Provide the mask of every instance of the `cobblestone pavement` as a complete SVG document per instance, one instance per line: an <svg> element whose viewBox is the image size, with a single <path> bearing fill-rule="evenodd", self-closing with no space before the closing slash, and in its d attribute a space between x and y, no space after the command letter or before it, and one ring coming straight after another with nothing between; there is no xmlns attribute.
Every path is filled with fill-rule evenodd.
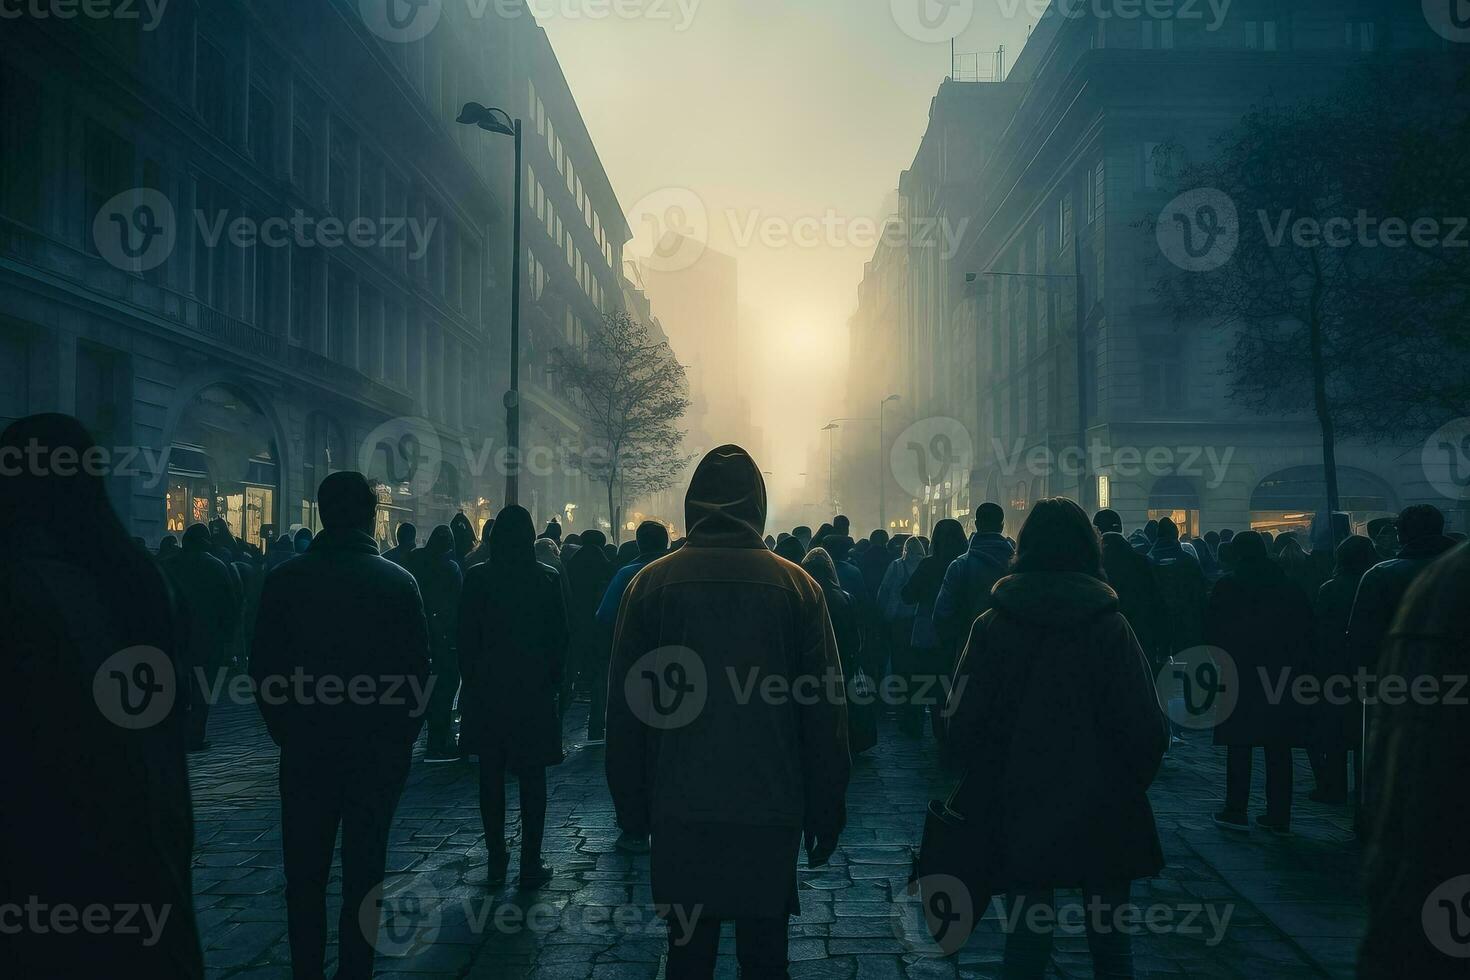
<svg viewBox="0 0 1470 980"><path fill-rule="evenodd" d="M540 893L522 894L511 884L485 888L486 855L478 810L478 770L473 764L415 765L397 813L389 854L388 907L395 914L379 945L396 955L379 955L380 976L619 979L662 977L663 928L649 906L648 859L615 853L616 827L603 776L601 749L577 745L568 726L569 761L552 771L545 858L557 875ZM1169 864L1159 879L1135 885L1133 901L1157 917L1134 942L1139 977L1252 978L1350 976L1363 921L1357 873L1359 858L1346 809L1306 803L1311 776L1298 769L1295 836L1230 835L1211 824L1223 788L1223 753L1197 734L1169 756L1151 794ZM932 740L907 739L886 722L879 747L856 760L848 798L849 825L830 867L801 873L802 914L791 929L794 978L941 978L997 976L1004 937L993 910L960 953L944 958L925 940L916 905L903 888L927 801L949 792ZM195 895L210 975L229 978L289 977L274 750L252 707L220 707L211 721L211 751L191 757L196 824ZM1085 937L1060 931L1052 968L1059 977L1091 977ZM727 928L718 975L735 978L732 940ZM1260 812L1263 775L1258 761L1253 812ZM339 893L340 875L334 870L332 903Z"/></svg>

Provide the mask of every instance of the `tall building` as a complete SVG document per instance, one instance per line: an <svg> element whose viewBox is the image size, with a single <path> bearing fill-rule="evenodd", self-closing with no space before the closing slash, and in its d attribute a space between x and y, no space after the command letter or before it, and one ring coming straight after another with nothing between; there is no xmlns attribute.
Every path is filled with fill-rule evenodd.
<svg viewBox="0 0 1470 980"><path fill-rule="evenodd" d="M854 323L854 389L864 407L880 397L878 349L908 352L901 376L888 369L886 384L902 384L901 420L890 424L889 437L911 423L922 437L957 424L970 444L969 458L952 483L926 494L894 464L887 516L891 527L906 518L927 529L938 516L966 517L983 499L1001 503L1015 529L1037 498L1059 494L1120 511L1129 526L1170 515L1190 534L1210 528L1302 528L1327 504L1319 428L1311 416L1262 417L1230 399L1226 370L1233 337L1204 323L1176 324L1154 296L1159 245L1140 223L1161 213L1171 198L1171 151L1199 161L1213 153L1213 141L1262 101L1327 96L1345 82L1352 68L1377 59L1412 70L1429 58L1455 57L1417 8L1308 0L1290 5L1262 0L1197 17L1104 18L1076 4L1050 7L1004 81L943 83L932 105L929 130L901 184L901 218L911 233L905 248L880 248L867 270ZM1336 457L1343 506L1359 525L1418 501L1445 503L1428 485L1418 459L1425 433L1406 433L1400 446L1340 440ZM933 223L953 233L956 248L926 246L922 230ZM853 458L842 484L862 484L874 461L871 454Z"/></svg>
<svg viewBox="0 0 1470 980"><path fill-rule="evenodd" d="M540 366L550 342L574 342L599 309L618 301L625 222L545 38L523 6L498 8L515 16L476 17L462 4L418 8L406 26L355 0L174 2L137 18L7 17L0 49L0 422L40 411L76 413L111 455L110 493L130 528L152 544L194 522L220 515L247 541L317 523L315 488L329 471L363 467L382 480L379 538L401 519L439 524L460 510L482 520L504 502L504 481L488 449L505 443L500 393L507 387L513 160L510 140L454 123L466 101L509 107L527 126L527 444L558 442L576 426ZM556 469L529 490L550 509L596 495Z"/></svg>

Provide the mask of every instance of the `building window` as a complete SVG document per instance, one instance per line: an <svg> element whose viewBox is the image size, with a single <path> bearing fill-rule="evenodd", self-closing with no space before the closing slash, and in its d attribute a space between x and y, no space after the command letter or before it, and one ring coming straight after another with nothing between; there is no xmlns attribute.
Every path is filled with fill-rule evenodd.
<svg viewBox="0 0 1470 980"><path fill-rule="evenodd" d="M315 299L314 268L310 252L304 247L297 245L291 251L291 301L290 338L293 343L304 346L309 346L314 324Z"/></svg>
<svg viewBox="0 0 1470 980"><path fill-rule="evenodd" d="M195 91L196 111L208 129L218 137L228 141L233 137L235 117L235 85L236 75L222 48L200 36L197 47Z"/></svg>
<svg viewBox="0 0 1470 980"><path fill-rule="evenodd" d="M1062 195L1059 205L1059 251L1064 251L1071 246L1073 229L1073 205L1071 193Z"/></svg>
<svg viewBox="0 0 1470 980"><path fill-rule="evenodd" d="M1185 373L1181 338L1173 335L1141 336L1140 369L1142 402L1145 409L1153 411L1177 411L1186 408L1185 389Z"/></svg>
<svg viewBox="0 0 1470 980"><path fill-rule="evenodd" d="M85 224L84 237L88 250L96 255L96 247L92 233L92 221L110 199L128 188L131 183L133 161L131 145L100 124L90 120L85 125L84 142Z"/></svg>
<svg viewBox="0 0 1470 980"><path fill-rule="evenodd" d="M265 172L274 175L276 167L276 108L274 100L261 86L251 86L248 131L248 147L250 155Z"/></svg>
<svg viewBox="0 0 1470 980"><path fill-rule="evenodd" d="M24 224L37 225L40 220L42 127L40 110L41 98L39 87L23 76L7 71L0 71L0 212ZM91 218L97 212L89 211L87 217Z"/></svg>

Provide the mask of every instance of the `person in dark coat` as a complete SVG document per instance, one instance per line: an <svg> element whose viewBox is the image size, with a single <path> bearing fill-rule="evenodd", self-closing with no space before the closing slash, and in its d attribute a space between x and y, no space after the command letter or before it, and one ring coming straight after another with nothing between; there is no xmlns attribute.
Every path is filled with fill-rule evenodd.
<svg viewBox="0 0 1470 980"><path fill-rule="evenodd" d="M1163 659L1183 653L1203 644L1203 619L1209 588L1198 560L1183 550L1179 541L1177 528L1171 519L1165 518L1155 524L1155 537L1147 556L1153 564L1160 600L1164 608L1163 631L1159 639L1158 657Z"/></svg>
<svg viewBox="0 0 1470 980"><path fill-rule="evenodd" d="M304 555L309 550L314 538L313 532L309 528L303 527L297 530L292 538L293 550L296 556Z"/></svg>
<svg viewBox="0 0 1470 980"><path fill-rule="evenodd" d="M605 552L606 539L600 530L588 530L581 535L581 548L564 563L570 581L572 604L567 615L571 634L569 658L572 669L562 679L562 714L566 712L576 685L585 688L590 700L605 696L607 660L611 630L598 624L595 615L615 571ZM604 739L605 722L595 727L593 713L589 708L587 736L589 743L598 744Z"/></svg>
<svg viewBox="0 0 1470 980"><path fill-rule="evenodd" d="M1315 630L1311 600L1268 555L1262 536L1254 531L1237 534L1231 545L1236 567L1216 584L1205 615L1205 643L1226 653L1234 670L1224 669L1227 686L1233 673L1237 695L1233 708L1221 711L1214 724L1214 745L1227 747L1225 809L1214 816L1217 824L1229 830L1249 830L1248 811L1254 748L1264 748L1266 769L1266 813L1255 820L1261 828L1280 834L1289 833L1292 809L1293 775L1292 748L1309 744L1309 713L1288 694L1276 699L1271 688L1311 668Z"/></svg>
<svg viewBox="0 0 1470 980"><path fill-rule="evenodd" d="M462 512L457 512L449 523L454 541L454 553L455 559L463 568L465 563L476 547L477 542L472 524L467 516Z"/></svg>
<svg viewBox="0 0 1470 980"><path fill-rule="evenodd" d="M185 660L189 685L189 751L204 751L207 747L207 724L211 706L208 692L229 663L230 647L239 623L240 609L229 569L215 557L211 535L206 524L194 524L185 531L180 554L164 566L188 625Z"/></svg>
<svg viewBox="0 0 1470 980"><path fill-rule="evenodd" d="M900 599L915 606L914 624L910 637L913 676L952 678L958 659L958 643L942 641L934 628L933 617L934 606L949 567L966 553L967 542L962 525L954 519L943 519L936 524L932 538L933 547L900 591ZM937 738L942 735L943 719L942 705L931 705L931 729Z"/></svg>
<svg viewBox="0 0 1470 980"><path fill-rule="evenodd" d="M903 699L899 709L901 731L912 738L922 735L926 704L918 701L918 694L936 689L925 677L932 672L933 664L915 658L911 644L917 605L905 601L902 594L905 587L919 569L926 555L922 541L904 535L900 559L889 564L879 590L877 613L887 637L895 674L903 678Z"/></svg>
<svg viewBox="0 0 1470 980"><path fill-rule="evenodd" d="M845 795L850 771L839 654L823 591L808 575L763 547L767 495L759 467L742 448L724 445L708 454L695 470L686 498L687 539L683 548L643 570L630 584L619 616L608 695L607 776L620 821L629 829L652 831L651 899L669 909L668 977L713 977L722 921L734 920L736 956L746 977L786 976L788 917L798 911L796 863L803 836L812 868L829 861L845 823ZM817 697L745 698L727 679L730 671L742 679L768 680L820 692Z"/></svg>
<svg viewBox="0 0 1470 980"><path fill-rule="evenodd" d="M1164 610L1160 599L1152 565L1146 557L1138 553L1120 533L1110 532L1102 535L1101 543L1104 569L1110 585L1119 596L1120 611L1129 622L1149 662L1151 670L1156 677L1168 656L1161 656L1159 638L1164 630Z"/></svg>
<svg viewBox="0 0 1470 980"><path fill-rule="evenodd" d="M465 557L462 566L462 572L467 573L469 569L488 562L490 554L489 538L493 529L494 519L488 519L482 523L478 545Z"/></svg>
<svg viewBox="0 0 1470 980"><path fill-rule="evenodd" d="M1368 825L1364 889L1368 902L1368 923L1360 949L1357 976L1363 980L1464 977L1466 971L1465 948L1469 926L1465 874L1470 873L1470 837L1465 834L1465 815L1470 809L1470 789L1464 775L1470 771L1470 711L1444 697L1421 702L1411 697L1377 706L1367 763L1375 806ZM1390 630L1381 663L1382 675L1415 679L1432 677L1443 695L1467 673L1467 638L1470 626L1470 547L1460 544L1417 577L1404 598L1401 612Z"/></svg>
<svg viewBox="0 0 1470 980"><path fill-rule="evenodd" d="M89 458L96 444L74 418L51 414L17 420L0 434L0 610L6 680L0 695L0 742L7 751L5 785L0 814L0 902L24 906L31 898L53 909L71 908L73 926L93 907L140 909L155 918L156 929L137 914L135 931L15 929L20 912L0 930L0 962L11 977L204 977L191 886L193 823L187 767L183 639L164 574L132 542L109 502L102 477L76 461ZM20 463L34 448L40 467Z"/></svg>
<svg viewBox="0 0 1470 980"><path fill-rule="evenodd" d="M794 564L800 565L807 553L801 542L801 540L793 535L788 535L782 540L778 541L773 553Z"/></svg>
<svg viewBox="0 0 1470 980"><path fill-rule="evenodd" d="M554 542L560 547L562 540L562 527L559 521L554 517L547 522L545 529L539 537L548 539Z"/></svg>
<svg viewBox="0 0 1470 980"><path fill-rule="evenodd" d="M326 896L339 826L342 840L338 978L371 978L379 922L370 902L384 879L389 833L431 691L427 624L418 588L411 573L380 557L373 535L377 495L362 474L345 471L328 475L317 492L323 529L305 554L275 569L265 583L249 672L260 693L257 700L269 734L280 750L281 826L289 936L294 974L305 977L323 976L326 936Z"/></svg>
<svg viewBox="0 0 1470 980"><path fill-rule="evenodd" d="M1008 571L1015 550L1004 536L1004 511L995 503L984 503L976 510L976 533L971 537L967 553L948 567L935 602L933 615L935 631L942 642L956 644L963 641L975 621L990 605L992 588Z"/></svg>
<svg viewBox="0 0 1470 980"><path fill-rule="evenodd" d="M861 625L865 631L872 621L874 612L865 579L859 567L852 559L853 542L851 538L830 532L825 536L820 544L813 538L813 549L821 547L827 551L833 562L842 587L852 600ZM868 661L864 665L870 676L877 676L871 651L864 654Z"/></svg>
<svg viewBox="0 0 1470 980"><path fill-rule="evenodd" d="M1131 881L1156 875L1165 867L1161 843L1147 794L1168 745L1167 727L1143 653L1103 574L1097 534L1082 509L1064 497L1037 501L1020 532L1013 573L994 585L992 606L973 624L951 694L949 746L969 767L951 803L960 814L977 814L994 805L996 838L974 841L988 852L997 877L989 884L1009 894L1020 926L1006 938L1004 976L1039 977L1047 970L1054 930L1026 926L1037 906L1054 913L1054 889L1083 889L1084 903L1115 911L1130 902ZM1132 977L1131 937L1121 929L1098 930L1087 916L1088 940L1097 976Z"/></svg>
<svg viewBox="0 0 1470 980"><path fill-rule="evenodd" d="M461 748L480 758L480 804L489 859L489 883L504 881L510 859L505 837L505 779L507 770L518 778L522 821L519 884L530 889L549 882L553 871L541 862L547 802L546 768L563 761L558 695L569 635L559 573L535 560L533 520L525 509L511 505L500 512L490 533L490 560L472 569L465 583L460 610L458 643L464 680Z"/></svg>
<svg viewBox="0 0 1470 980"><path fill-rule="evenodd" d="M1363 576L1348 627L1348 644L1357 666L1376 673L1380 651L1403 597L1416 578L1439 557L1455 546L1444 534L1444 514L1431 505L1416 505L1405 509L1397 520L1398 555L1376 565Z"/></svg>
<svg viewBox="0 0 1470 980"><path fill-rule="evenodd" d="M434 529L425 545L411 554L406 566L415 579L423 602L430 640L431 675L434 685L427 712L427 742L424 761L431 763L451 762L462 757L456 745L452 721L453 706L461 681L457 655L458 617L463 576L455 557L453 532L447 525L440 525Z"/></svg>
<svg viewBox="0 0 1470 980"><path fill-rule="evenodd" d="M168 534L161 539L157 550L156 557L159 562L164 562L176 556L179 552L179 541L174 535Z"/></svg>
<svg viewBox="0 0 1470 980"><path fill-rule="evenodd" d="M406 568L409 559L418 547L416 526L410 522L402 522L397 526L395 539L397 543L395 547L383 553L384 558Z"/></svg>
<svg viewBox="0 0 1470 980"><path fill-rule="evenodd" d="M862 691L854 698L858 674L862 664L864 637L857 617L855 600L841 587L835 567L828 552L820 547L809 551L801 563L802 569L822 588L836 639L842 668L849 720L849 748L854 755L872 748L876 743L877 710L873 698L875 691Z"/></svg>
<svg viewBox="0 0 1470 980"><path fill-rule="evenodd" d="M291 536L283 534L278 537L268 545L265 568L267 574L286 561L292 558L295 554Z"/></svg>
<svg viewBox="0 0 1470 980"><path fill-rule="evenodd" d="M1324 703L1314 710L1313 739L1310 754L1317 785L1310 798L1316 802L1339 804L1346 802L1348 752L1354 756L1355 786L1361 786L1362 776L1360 742L1363 707L1357 697L1356 683L1345 684L1343 680L1352 678L1356 669L1347 644L1347 631L1355 598L1364 574L1379 561L1372 541L1364 536L1350 536L1338 547L1336 564L1332 577L1320 587L1313 604L1317 632L1314 673L1328 695L1339 690L1343 698L1324 697ZM1347 704L1331 703L1342 698L1351 699Z"/></svg>

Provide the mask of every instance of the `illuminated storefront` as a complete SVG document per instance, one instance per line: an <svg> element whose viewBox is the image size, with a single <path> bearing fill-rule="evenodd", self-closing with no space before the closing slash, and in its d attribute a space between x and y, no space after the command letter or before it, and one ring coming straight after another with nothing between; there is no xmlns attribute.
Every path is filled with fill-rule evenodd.
<svg viewBox="0 0 1470 980"><path fill-rule="evenodd" d="M1304 537L1310 528L1314 515L1327 509L1327 493L1323 467L1292 467L1269 476L1258 485L1251 498L1251 529L1279 533L1296 530ZM1340 510L1350 514L1355 533L1363 534L1369 522L1378 518L1396 516L1399 507L1392 490L1380 479L1365 471L1339 466L1337 475Z"/></svg>
<svg viewBox="0 0 1470 980"><path fill-rule="evenodd" d="M164 500L167 533L181 535L191 525L223 517L234 535L262 548L268 532L274 533L280 490L278 454L265 417L246 397L225 386L215 385L201 392L184 413L168 455L168 482Z"/></svg>

